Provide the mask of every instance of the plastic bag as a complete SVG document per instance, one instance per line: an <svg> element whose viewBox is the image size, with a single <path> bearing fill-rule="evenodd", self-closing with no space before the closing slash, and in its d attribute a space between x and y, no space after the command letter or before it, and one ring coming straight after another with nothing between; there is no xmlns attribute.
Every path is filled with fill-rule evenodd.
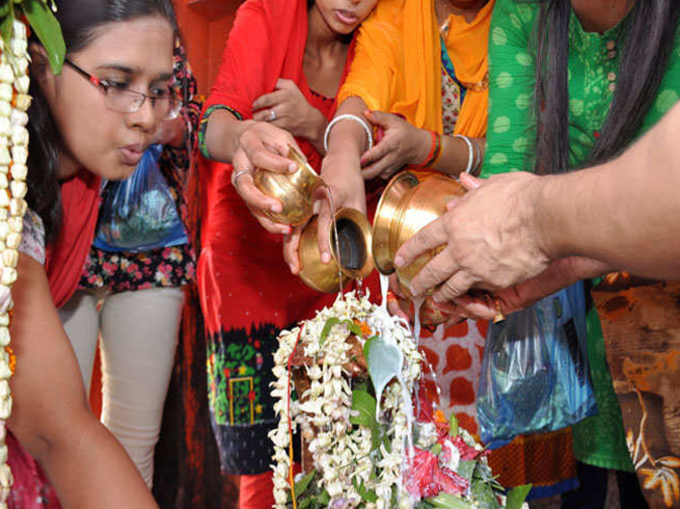
<svg viewBox="0 0 680 509"><path fill-rule="evenodd" d="M134 172L127 180L107 183L107 193L100 212L94 246L105 251L117 252L122 251L141 252L153 249L184 244L188 242L186 231L177 211L176 204L158 165L163 145L157 144L149 147L143 155Z"/></svg>
<svg viewBox="0 0 680 509"><path fill-rule="evenodd" d="M490 325L483 360L477 402L477 410L482 440L493 448L502 446L518 435L552 431L572 425L597 412L590 373L587 350L585 297L583 283L579 282L543 299L525 310L509 315L504 322Z"/></svg>

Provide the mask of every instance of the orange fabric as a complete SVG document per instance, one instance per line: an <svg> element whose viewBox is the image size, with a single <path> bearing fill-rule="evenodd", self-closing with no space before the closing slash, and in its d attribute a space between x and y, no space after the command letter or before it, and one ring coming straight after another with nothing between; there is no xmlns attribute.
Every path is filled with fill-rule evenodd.
<svg viewBox="0 0 680 509"><path fill-rule="evenodd" d="M575 478L577 475L572 446L571 427L545 434L518 437L509 444L501 448L491 451L489 458L489 464L494 474L499 476L499 481L503 486L512 487L531 482L536 490L553 486L564 480Z"/></svg>
<svg viewBox="0 0 680 509"><path fill-rule="evenodd" d="M355 58L348 76L338 96L339 103L352 96L361 97L370 109L386 111L402 115L414 126L442 133L441 76L440 34L432 0L381 0L372 15L359 29ZM457 78L469 87L456 127L456 133L482 138L486 131L488 99L487 73L488 67L487 44L492 10L496 0L490 0L478 14L473 22L468 24L462 16L450 16L446 42L447 49L455 68Z"/></svg>

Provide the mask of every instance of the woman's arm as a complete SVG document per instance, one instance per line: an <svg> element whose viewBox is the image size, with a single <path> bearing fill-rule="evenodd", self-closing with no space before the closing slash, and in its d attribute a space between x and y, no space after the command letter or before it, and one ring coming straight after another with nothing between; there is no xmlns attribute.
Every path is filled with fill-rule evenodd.
<svg viewBox="0 0 680 509"><path fill-rule="evenodd" d="M43 267L31 258L21 254L18 266L18 279L13 288L14 312L11 326L12 346L17 358L17 370L10 382L14 398L14 405L9 427L29 453L42 465L57 491L60 501L65 508L157 508L156 503L135 467L120 444L91 413L76 359L53 304Z"/></svg>
<svg viewBox="0 0 680 509"><path fill-rule="evenodd" d="M512 0L497 0L492 17L489 41L489 113L486 143L486 150L481 175L485 177L501 173L523 170L533 171L533 160L531 156L535 142L535 132L531 127L531 113L533 106L533 88L535 84L535 62L528 49L537 6L530 4L520 4Z"/></svg>

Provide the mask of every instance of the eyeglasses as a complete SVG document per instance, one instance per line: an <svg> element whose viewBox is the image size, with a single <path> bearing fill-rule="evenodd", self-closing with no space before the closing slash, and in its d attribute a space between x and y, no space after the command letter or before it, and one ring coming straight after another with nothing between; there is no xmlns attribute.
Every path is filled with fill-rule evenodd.
<svg viewBox="0 0 680 509"><path fill-rule="evenodd" d="M104 95L104 103L108 109L122 113L131 113L138 112L148 97L157 119L165 120L177 118L182 105L177 93L172 87L161 87L151 95L131 90L124 84L120 84L100 79L84 70L66 58L65 63L99 89Z"/></svg>

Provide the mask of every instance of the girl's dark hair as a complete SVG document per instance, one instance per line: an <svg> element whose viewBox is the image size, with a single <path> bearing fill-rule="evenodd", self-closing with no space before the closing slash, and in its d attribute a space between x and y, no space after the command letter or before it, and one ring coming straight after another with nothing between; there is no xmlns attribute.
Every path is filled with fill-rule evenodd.
<svg viewBox="0 0 680 509"><path fill-rule="evenodd" d="M607 116L589 159L588 165L600 164L616 156L630 144L638 131L646 114L656 98L676 41L675 37L680 13L680 3L676 0L636 0L631 12L623 22L623 41L618 41L620 50L620 66L617 74L616 87ZM571 12L571 0L541 0L540 12L536 24L536 81L534 93L534 113L536 117L536 137L535 172L539 174L567 172L569 168L569 151L568 130L569 126L568 87L569 28Z"/></svg>
<svg viewBox="0 0 680 509"><path fill-rule="evenodd" d="M40 88L36 79L32 79L29 93L34 99L28 112L29 116L28 130L30 136L28 166L28 180L29 190L26 198L30 208L40 215L44 223L48 239L52 239L58 231L61 218L61 205L58 178L62 141L47 101ZM68 54L77 52L87 47L96 36L96 29L108 23L122 22L148 16L158 16L167 19L176 32L175 15L171 0L56 0L58 9L55 15L60 23ZM30 42L38 42L36 38L32 38Z"/></svg>

